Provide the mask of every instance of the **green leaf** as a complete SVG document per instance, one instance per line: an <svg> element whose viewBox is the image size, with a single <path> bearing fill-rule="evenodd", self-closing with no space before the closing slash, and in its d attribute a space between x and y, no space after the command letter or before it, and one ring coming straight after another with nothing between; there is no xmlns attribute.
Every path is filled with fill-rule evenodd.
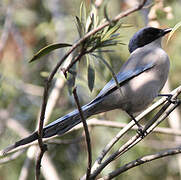
<svg viewBox="0 0 181 180"><path fill-rule="evenodd" d="M76 21L77 23L76 24L79 35L80 39L82 37L84 33L82 24L79 18L79 17L76 16Z"/></svg>
<svg viewBox="0 0 181 180"><path fill-rule="evenodd" d="M81 23L84 24L85 24L85 22L87 18L86 12L85 1L83 0L80 5L80 15Z"/></svg>
<svg viewBox="0 0 181 180"><path fill-rule="evenodd" d="M181 26L181 21L175 25L172 29L172 30L169 34L167 41L167 43L168 43L170 39L178 28Z"/></svg>
<svg viewBox="0 0 181 180"><path fill-rule="evenodd" d="M120 91L120 93L122 93L120 87L120 86L115 73L114 72L112 68L102 56L98 56L92 53L91 55L95 57L96 59L100 59L105 65L109 70L111 72L112 76L116 83L116 84Z"/></svg>
<svg viewBox="0 0 181 180"><path fill-rule="evenodd" d="M89 32L92 28L94 24L94 15L93 13L91 17L90 15L90 24L89 24L87 32Z"/></svg>
<svg viewBox="0 0 181 180"><path fill-rule="evenodd" d="M94 87L95 77L95 71L91 64L89 62L88 69L88 86L90 91L92 91Z"/></svg>
<svg viewBox="0 0 181 180"><path fill-rule="evenodd" d="M107 3L104 7L104 15L107 21L110 22L111 25L111 21L108 16L107 9Z"/></svg>
<svg viewBox="0 0 181 180"><path fill-rule="evenodd" d="M68 91L71 96L72 92L72 91L75 85L76 76L76 72L72 73L68 73L67 82L68 87Z"/></svg>
<svg viewBox="0 0 181 180"><path fill-rule="evenodd" d="M108 40L111 36L112 35L121 27L120 23L119 25L112 26L110 29L109 28L105 34L103 34L102 40L105 41L103 40Z"/></svg>
<svg viewBox="0 0 181 180"><path fill-rule="evenodd" d="M124 43L114 40L107 40L103 42L102 42L100 46L100 48L104 47L113 46L120 44L121 45L126 45Z"/></svg>
<svg viewBox="0 0 181 180"><path fill-rule="evenodd" d="M44 56L52 51L56 49L67 47L73 46L71 44L63 43L57 43L55 44L51 44L39 50L33 57L29 62L32 62L42 57L43 56Z"/></svg>
<svg viewBox="0 0 181 180"><path fill-rule="evenodd" d="M106 49L105 50L99 49L96 51L93 52L96 53L109 53L112 52L110 53L116 52L114 50L110 50Z"/></svg>
<svg viewBox="0 0 181 180"><path fill-rule="evenodd" d="M110 37L111 40L117 39L117 40L121 38L122 37L124 37L119 34L121 33L114 33L116 34L112 34Z"/></svg>
<svg viewBox="0 0 181 180"><path fill-rule="evenodd" d="M94 3L92 3L91 6L91 13L89 14L93 15L92 14L95 16L93 17L94 19L93 27L94 26L93 28L96 28L97 27L99 23L99 19L98 10Z"/></svg>

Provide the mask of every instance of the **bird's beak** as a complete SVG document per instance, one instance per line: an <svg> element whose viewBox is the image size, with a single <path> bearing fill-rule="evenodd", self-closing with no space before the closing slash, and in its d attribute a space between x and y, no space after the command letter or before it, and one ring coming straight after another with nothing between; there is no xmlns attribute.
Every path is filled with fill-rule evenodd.
<svg viewBox="0 0 181 180"><path fill-rule="evenodd" d="M163 30L163 35L167 35L166 34L171 32L172 30L172 28L168 28Z"/></svg>

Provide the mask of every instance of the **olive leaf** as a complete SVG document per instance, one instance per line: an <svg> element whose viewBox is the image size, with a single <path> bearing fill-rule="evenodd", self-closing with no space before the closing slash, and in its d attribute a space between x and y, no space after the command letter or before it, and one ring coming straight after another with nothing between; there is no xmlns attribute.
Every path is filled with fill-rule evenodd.
<svg viewBox="0 0 181 180"><path fill-rule="evenodd" d="M84 33L84 29L83 25L80 20L79 17L76 16L76 24L77 30L79 34L80 39L82 36L83 38Z"/></svg>
<svg viewBox="0 0 181 180"><path fill-rule="evenodd" d="M91 53L92 56L98 59L100 59L109 70L111 72L113 79L114 79L117 86L120 90L121 94L122 93L120 87L120 86L115 73L114 72L112 68L102 56L99 56L95 54Z"/></svg>
<svg viewBox="0 0 181 180"><path fill-rule="evenodd" d="M67 78L67 82L69 94L71 95L74 87L75 86L76 76L77 75L76 71L76 67L74 65L69 71Z"/></svg>
<svg viewBox="0 0 181 180"><path fill-rule="evenodd" d="M84 1L82 1L80 5L80 15L81 23L85 24L86 18L87 20L87 15L86 6Z"/></svg>
<svg viewBox="0 0 181 180"><path fill-rule="evenodd" d="M87 62L89 62L88 67L87 73L88 85L90 91L92 92L93 88L94 88L95 78L95 71L93 67L90 62L89 58L87 57L89 61Z"/></svg>
<svg viewBox="0 0 181 180"><path fill-rule="evenodd" d="M67 47L73 46L71 44L63 43L54 43L56 44L51 44L47 46L46 46L38 51L29 62L32 62L42 57L43 56L47 55L47 54L56 49Z"/></svg>
<svg viewBox="0 0 181 180"><path fill-rule="evenodd" d="M168 43L170 39L178 28L181 26L181 21L175 25L172 29L172 30L169 34L167 41L167 43Z"/></svg>

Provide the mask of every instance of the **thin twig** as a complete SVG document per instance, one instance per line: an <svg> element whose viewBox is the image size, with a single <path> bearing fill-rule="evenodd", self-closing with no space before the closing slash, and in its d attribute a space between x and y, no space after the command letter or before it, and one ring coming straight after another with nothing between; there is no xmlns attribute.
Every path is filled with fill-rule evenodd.
<svg viewBox="0 0 181 180"><path fill-rule="evenodd" d="M41 161L44 154L47 150L47 145L45 144L43 144L43 147L41 147L40 153L37 159L36 166L36 180L39 180L40 179L40 175Z"/></svg>
<svg viewBox="0 0 181 180"><path fill-rule="evenodd" d="M72 144L77 144L83 141L84 139L85 141L85 137L83 136L78 137L73 139L49 139L48 142L50 144L68 145L69 143L69 145Z"/></svg>
<svg viewBox="0 0 181 180"><path fill-rule="evenodd" d="M169 126L172 130L174 132L181 129L181 116L179 108L176 108L174 112L170 114L168 118L168 122ZM178 166L179 174L181 180L181 154L178 154L175 158L177 162L176 162ZM163 94L165 94L171 91L170 82L169 78L167 81L167 82L164 87L162 91ZM175 142L176 143L181 141L181 137L177 136L172 137L174 138L174 141L173 140L172 138L173 143Z"/></svg>
<svg viewBox="0 0 181 180"><path fill-rule="evenodd" d="M156 153L151 155L147 155L130 162L121 167L110 173L106 176L102 178L98 179L101 180L108 180L112 179L117 176L126 171L137 166L154 160L168 156L173 155L180 153L181 153L181 147L176 147L178 148L174 148L162 151Z"/></svg>
<svg viewBox="0 0 181 180"><path fill-rule="evenodd" d="M73 91L74 98L79 112L81 119L81 120L83 124L85 135L87 147L88 157L88 163L86 176L86 180L88 180L90 176L92 163L92 156L91 143L90 136L87 124L85 119L80 105L78 96L76 90L76 88L74 88Z"/></svg>
<svg viewBox="0 0 181 180"><path fill-rule="evenodd" d="M104 120L101 119L101 120L94 118L93 119L89 119L87 122L88 127L89 126L96 127L101 126L101 127L118 128L123 128L127 126L129 124L125 123L117 122L112 121ZM160 127L157 127L154 129L154 133L158 133L168 135L177 136L181 136L181 130L177 129L173 131L173 129L171 128ZM138 130L137 126L133 126L131 130L137 131ZM49 140L48 143L50 143Z"/></svg>

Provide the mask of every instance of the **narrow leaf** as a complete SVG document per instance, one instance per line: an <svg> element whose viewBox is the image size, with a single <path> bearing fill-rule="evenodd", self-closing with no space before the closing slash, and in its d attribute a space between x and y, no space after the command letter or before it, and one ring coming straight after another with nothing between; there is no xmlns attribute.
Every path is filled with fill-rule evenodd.
<svg viewBox="0 0 181 180"><path fill-rule="evenodd" d="M107 40L101 43L101 47L105 47L118 45L118 44L122 45L126 45L124 43L114 40Z"/></svg>
<svg viewBox="0 0 181 180"><path fill-rule="evenodd" d="M94 15L93 13L91 17L90 15L90 22L87 32L88 32L92 29L94 22Z"/></svg>
<svg viewBox="0 0 181 180"><path fill-rule="evenodd" d="M91 64L89 64L88 67L88 86L90 91L92 91L94 87L95 77L95 71Z"/></svg>
<svg viewBox="0 0 181 180"><path fill-rule="evenodd" d="M39 50L33 57L29 62L32 62L38 59L52 51L56 49L67 47L73 46L71 44L63 43L57 43L55 44L51 44Z"/></svg>
<svg viewBox="0 0 181 180"><path fill-rule="evenodd" d="M69 94L71 95L72 94L72 90L75 84L75 76L74 76L71 74L69 74L69 76L67 80L68 90Z"/></svg>
<svg viewBox="0 0 181 180"><path fill-rule="evenodd" d="M167 43L168 43L170 39L178 28L181 26L181 21L175 25L172 29L172 30L169 34L167 41Z"/></svg>
<svg viewBox="0 0 181 180"><path fill-rule="evenodd" d="M108 16L107 11L107 5L105 5L104 8L104 15L107 21L110 22L111 22L111 21Z"/></svg>
<svg viewBox="0 0 181 180"><path fill-rule="evenodd" d="M103 57L95 55L96 54L90 54L96 58L101 60L109 70L111 72L112 76L115 81L116 84L119 89L121 94L122 94L119 83L117 79L116 75L113 70L112 68Z"/></svg>
<svg viewBox="0 0 181 180"><path fill-rule="evenodd" d="M80 20L76 15L76 21L77 23L76 24L79 35L80 39L82 37L84 32L83 33L83 28Z"/></svg>
<svg viewBox="0 0 181 180"><path fill-rule="evenodd" d="M112 26L104 35L102 39L102 40L106 40L110 38L112 34L113 35L121 26L120 24L118 25Z"/></svg>
<svg viewBox="0 0 181 180"><path fill-rule="evenodd" d="M104 7L104 14L105 18L109 23L109 28L108 29L116 25L117 21L114 21L109 18L107 11L107 3Z"/></svg>
<svg viewBox="0 0 181 180"><path fill-rule="evenodd" d="M70 69L69 70L69 71L67 79L68 91L71 96L72 92L72 91L75 85L76 77L77 73L76 72L76 66L75 65Z"/></svg>
<svg viewBox="0 0 181 180"><path fill-rule="evenodd" d="M80 7L80 15L81 23L84 24L85 24L85 22L87 18L86 11L85 3L86 2L82 1Z"/></svg>
<svg viewBox="0 0 181 180"><path fill-rule="evenodd" d="M114 33L116 34L112 34L110 37L111 40L115 39L119 39L124 36L119 35L121 34L119 33Z"/></svg>

